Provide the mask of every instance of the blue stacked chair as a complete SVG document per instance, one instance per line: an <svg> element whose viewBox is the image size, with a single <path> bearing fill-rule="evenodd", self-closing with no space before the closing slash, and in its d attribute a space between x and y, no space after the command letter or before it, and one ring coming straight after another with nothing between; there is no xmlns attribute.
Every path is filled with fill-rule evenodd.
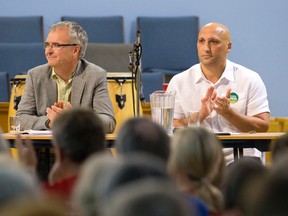
<svg viewBox="0 0 288 216"><path fill-rule="evenodd" d="M150 94L156 90L163 89L159 84L159 80L152 80L152 76L145 75L149 73L163 73L163 82L168 82L174 75L187 69L198 62L197 47L197 41L199 29L199 18L196 16L188 16L184 17L137 17L137 26L141 33L142 57L141 63L143 80L143 87L146 92ZM157 82L153 85L152 82ZM153 86L154 88L149 88Z"/></svg>
<svg viewBox="0 0 288 216"><path fill-rule="evenodd" d="M43 16L4 16L0 18L0 51L1 55L0 62L0 85L1 83L0 100L1 102L5 102L9 101L10 94L10 90L9 79L14 77L17 73L26 73L30 66L35 66L34 62L36 63L40 62L43 63L43 59L44 53L43 49L41 49L43 41ZM42 57L41 61L37 60ZM34 45L34 43L38 43L38 45ZM27 43L29 45L23 45ZM39 49L42 53L40 54Z"/></svg>
<svg viewBox="0 0 288 216"><path fill-rule="evenodd" d="M39 43L43 43L43 16L21 16L17 17L12 16L8 17L0 17L0 43L33 43L37 42Z"/></svg>
<svg viewBox="0 0 288 216"><path fill-rule="evenodd" d="M124 43L124 20L122 16L118 16L96 17L86 17L66 16L62 16L61 18L62 22L64 20L74 21L81 25L87 33L88 35L88 39L89 43Z"/></svg>
<svg viewBox="0 0 288 216"><path fill-rule="evenodd" d="M197 47L197 43L199 28L199 18L196 16L189 16L185 17L138 17L137 19L138 27L141 31L142 57L141 65L144 73L157 71L162 72L166 75L174 75L190 67L194 64L198 62Z"/></svg>
<svg viewBox="0 0 288 216"><path fill-rule="evenodd" d="M9 80L19 74L26 74L28 70L38 65L43 64L47 62L45 56L43 45L42 43L0 43L0 53L2 53L0 60L0 71L5 71L3 72L9 73L9 77L5 76L1 76L0 79L5 78L6 80L0 82L7 83L7 79ZM5 88L10 92L10 86L8 83ZM6 97L2 99L9 102ZM2 89L0 93L2 95ZM5 96L0 96L3 97Z"/></svg>

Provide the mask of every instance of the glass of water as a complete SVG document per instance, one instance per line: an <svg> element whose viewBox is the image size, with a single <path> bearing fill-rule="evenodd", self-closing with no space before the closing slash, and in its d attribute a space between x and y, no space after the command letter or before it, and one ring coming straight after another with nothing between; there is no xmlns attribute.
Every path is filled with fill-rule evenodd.
<svg viewBox="0 0 288 216"><path fill-rule="evenodd" d="M10 129L10 134L18 134L20 131L20 117L18 116L11 116L9 117Z"/></svg>
<svg viewBox="0 0 288 216"><path fill-rule="evenodd" d="M150 100L151 112L152 120L162 126L170 136L173 132L173 122L174 108L175 96L175 92L168 92L161 90L157 91L156 91L151 94L150 95Z"/></svg>
<svg viewBox="0 0 288 216"><path fill-rule="evenodd" d="M200 126L200 124L199 111L189 111L188 113L187 111L186 117L188 125L188 127L191 127Z"/></svg>

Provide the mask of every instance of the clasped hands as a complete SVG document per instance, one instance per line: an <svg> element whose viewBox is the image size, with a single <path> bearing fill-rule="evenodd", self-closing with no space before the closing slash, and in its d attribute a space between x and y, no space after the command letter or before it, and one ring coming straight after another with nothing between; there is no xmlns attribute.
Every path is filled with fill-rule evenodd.
<svg viewBox="0 0 288 216"><path fill-rule="evenodd" d="M67 102L65 105L63 101L60 101L55 103L50 107L47 107L46 110L47 116L50 121L50 126L52 126L55 119L58 115L64 112L64 111L69 109L73 107L72 106L70 102Z"/></svg>
<svg viewBox="0 0 288 216"><path fill-rule="evenodd" d="M205 97L201 99L201 103L202 103L200 111L200 118L202 121L207 117L208 117L213 110L215 110L217 114L224 116L229 114L230 108L231 110L230 102L230 98L231 88L229 88L226 92L225 96L219 97L221 96L217 96L217 93L213 86L210 86L207 90Z"/></svg>

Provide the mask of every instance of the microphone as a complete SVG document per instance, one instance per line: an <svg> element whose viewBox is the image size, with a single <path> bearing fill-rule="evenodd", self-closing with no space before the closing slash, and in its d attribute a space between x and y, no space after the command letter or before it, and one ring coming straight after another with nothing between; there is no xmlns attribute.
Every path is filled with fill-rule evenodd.
<svg viewBox="0 0 288 216"><path fill-rule="evenodd" d="M141 31L138 29L136 33L136 37L135 46L138 47L140 46L140 41Z"/></svg>

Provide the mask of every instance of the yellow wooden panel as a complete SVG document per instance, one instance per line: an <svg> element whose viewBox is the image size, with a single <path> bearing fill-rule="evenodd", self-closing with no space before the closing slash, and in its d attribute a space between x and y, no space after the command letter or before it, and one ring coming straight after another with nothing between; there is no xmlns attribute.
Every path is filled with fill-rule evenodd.
<svg viewBox="0 0 288 216"><path fill-rule="evenodd" d="M282 131L285 132L287 132L288 130L288 122L284 122L283 125Z"/></svg>
<svg viewBox="0 0 288 216"><path fill-rule="evenodd" d="M270 123L269 127L268 132L280 132L282 131L282 127L281 123L276 120L271 119L270 122Z"/></svg>
<svg viewBox="0 0 288 216"><path fill-rule="evenodd" d="M281 132L282 130L282 124L275 118L271 118L270 121L270 125L268 131L269 132ZM265 154L265 163L268 167L271 163L271 153L270 151L268 152L263 153Z"/></svg>
<svg viewBox="0 0 288 216"><path fill-rule="evenodd" d="M282 130L283 131L284 131L284 125L286 125L288 124L288 117L278 117L274 119L279 122L281 124ZM288 126L285 126L286 127Z"/></svg>

